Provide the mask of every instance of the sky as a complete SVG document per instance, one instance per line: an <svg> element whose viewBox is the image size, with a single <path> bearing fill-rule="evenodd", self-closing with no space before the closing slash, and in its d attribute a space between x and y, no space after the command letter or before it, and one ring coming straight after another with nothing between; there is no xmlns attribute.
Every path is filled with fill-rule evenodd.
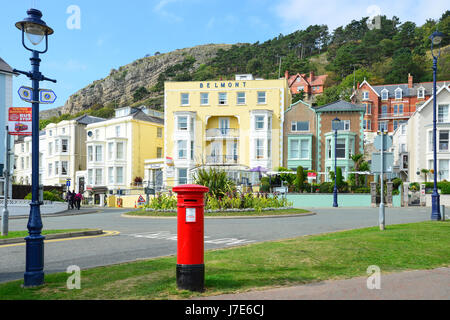
<svg viewBox="0 0 450 320"><path fill-rule="evenodd" d="M49 39L49 51L41 57L41 71L46 77L56 79L57 83L41 82L41 88L54 90L58 98L54 105L41 105L41 110L62 106L70 96L94 81L105 78L111 70L158 51L162 53L203 44L216 43L247 43L264 42L281 34L287 34L314 24L327 24L331 31L352 21L380 13L389 17L398 16L402 22L410 20L421 26L428 18L437 19L450 7L448 0L421 1L417 0L398 0L364 1L344 0L338 1L324 0L318 1L302 0L130 0L0 0L0 56L15 69L30 71L30 52L24 49L21 43L21 32L15 28L15 23L25 18L27 9L33 7L42 11L44 21L56 31ZM19 86L31 86L30 81L24 75L14 78L13 98L14 107L24 107L27 103L21 101L17 93Z"/></svg>

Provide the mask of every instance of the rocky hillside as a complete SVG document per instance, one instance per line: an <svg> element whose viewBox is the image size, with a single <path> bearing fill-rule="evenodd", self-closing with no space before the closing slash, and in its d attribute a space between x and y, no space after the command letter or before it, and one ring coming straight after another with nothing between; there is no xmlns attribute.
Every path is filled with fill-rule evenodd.
<svg viewBox="0 0 450 320"><path fill-rule="evenodd" d="M191 72L215 57L219 49L228 50L232 45L220 44L211 44L209 45L203 45L190 48L181 49L168 53L142 58L122 67L117 70L113 69L107 77L103 79L95 81L90 85L80 90L71 96L63 107L45 111L41 115L41 119L47 118L60 114L75 114L93 107L95 105L118 107L151 100L157 101L161 96L161 91L151 89L157 84L160 74L175 66L181 66L188 57L193 63L187 66L191 69L186 71Z"/></svg>

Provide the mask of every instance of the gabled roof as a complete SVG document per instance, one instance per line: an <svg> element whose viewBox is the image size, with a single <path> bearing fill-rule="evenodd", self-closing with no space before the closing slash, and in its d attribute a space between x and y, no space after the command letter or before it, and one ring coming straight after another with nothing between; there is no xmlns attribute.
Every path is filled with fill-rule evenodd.
<svg viewBox="0 0 450 320"><path fill-rule="evenodd" d="M379 96L380 96L380 93L371 86L366 80L366 78L360 85L359 89L361 89L364 84L367 84L371 89L373 91Z"/></svg>
<svg viewBox="0 0 450 320"><path fill-rule="evenodd" d="M302 100L298 100L300 101L295 102L297 103L291 104L289 108L285 110L285 113L290 112L288 111L292 110L292 108L297 106L298 104L302 104L311 109L312 110L314 110L311 105Z"/></svg>
<svg viewBox="0 0 450 320"><path fill-rule="evenodd" d="M98 117L96 117L88 115L84 115L74 119L74 120L78 123L86 125L99 122L106 121L106 119Z"/></svg>
<svg viewBox="0 0 450 320"><path fill-rule="evenodd" d="M317 112L337 112L341 111L360 112L365 112L366 108L363 105L355 104L342 100L340 100L326 105L315 108L316 113Z"/></svg>
<svg viewBox="0 0 450 320"><path fill-rule="evenodd" d="M0 72L11 73L9 74L14 74L13 71L13 70L0 56Z"/></svg>
<svg viewBox="0 0 450 320"><path fill-rule="evenodd" d="M381 92L385 90L388 91L388 98L395 98L395 91L401 88L403 97L412 97L417 96L420 89L425 89L425 95L431 95L433 90L433 82L423 82L421 83L414 83L412 88L409 88L408 84L396 84L382 85L378 85L371 87L375 92L379 96L381 96ZM449 86L450 82L448 81L437 81L437 85L439 89L446 86Z"/></svg>
<svg viewBox="0 0 450 320"><path fill-rule="evenodd" d="M429 104L434 100L433 96L432 95L428 100L417 109L416 112L420 112ZM447 86L443 86L437 91L436 96L437 97L439 96L442 91L447 90L449 92L450 92L450 88Z"/></svg>

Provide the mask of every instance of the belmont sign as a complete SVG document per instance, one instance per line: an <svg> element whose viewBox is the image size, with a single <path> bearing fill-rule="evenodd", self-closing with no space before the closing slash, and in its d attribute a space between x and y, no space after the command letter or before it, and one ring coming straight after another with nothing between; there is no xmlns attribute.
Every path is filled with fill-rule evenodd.
<svg viewBox="0 0 450 320"><path fill-rule="evenodd" d="M241 82L229 81L227 82L216 82L200 83L200 87L201 89L206 88L210 89L229 88L246 88L246 82Z"/></svg>

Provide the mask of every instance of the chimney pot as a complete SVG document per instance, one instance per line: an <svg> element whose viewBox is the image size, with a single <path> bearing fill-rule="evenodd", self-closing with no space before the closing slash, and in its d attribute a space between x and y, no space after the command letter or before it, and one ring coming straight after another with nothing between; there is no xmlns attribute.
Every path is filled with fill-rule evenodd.
<svg viewBox="0 0 450 320"><path fill-rule="evenodd" d="M408 74L408 88L413 88L413 76L410 74Z"/></svg>

